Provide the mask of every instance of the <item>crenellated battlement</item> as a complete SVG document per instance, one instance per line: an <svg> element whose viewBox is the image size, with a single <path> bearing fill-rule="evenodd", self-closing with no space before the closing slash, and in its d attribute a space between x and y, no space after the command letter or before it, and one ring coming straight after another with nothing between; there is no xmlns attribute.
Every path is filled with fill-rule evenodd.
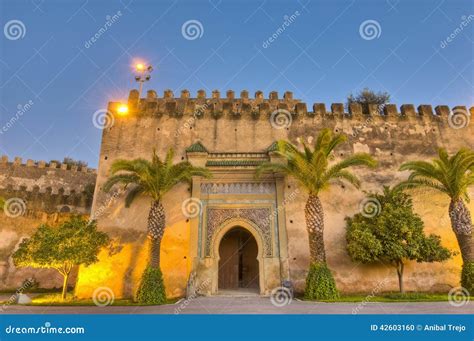
<svg viewBox="0 0 474 341"><path fill-rule="evenodd" d="M250 99L248 90L241 90L240 98L236 98L233 90L227 90L225 97L221 97L221 93L217 90L212 91L211 97L207 97L206 90L199 90L195 97L191 97L189 90L182 90L180 95L177 99L172 90L165 90L161 98L155 90L149 90L145 98L139 98L138 90L130 90L128 105L130 112L142 115L152 115L159 117L165 115L177 117L188 116L194 116L200 118L207 116L215 118L227 117L234 119L249 117L256 119L263 115L270 115L278 110L296 116L319 117L329 119L341 118L346 119L375 117L384 118L398 118L402 119L411 118L434 120L445 120L454 115L461 115L465 118L474 115L474 107L468 108L462 105L451 108L446 105L438 105L434 107L428 104L423 104L416 106L412 104L403 104L399 106L395 104L388 104L381 106L370 104L364 109L359 103L350 104L348 108L342 103L333 103L327 106L323 103L315 103L310 107L299 99L294 99L292 92L286 91L281 99L277 91L272 91L266 99L262 91L256 91L253 98ZM119 103L109 103L109 111L114 112L118 107Z"/></svg>
<svg viewBox="0 0 474 341"><path fill-rule="evenodd" d="M73 166L64 163L27 160L25 164L20 157L16 157L10 162L7 156L2 156L0 163L0 196L7 200L11 198L18 198L25 201L27 211L58 212L69 212L88 213L91 206L97 173L95 169Z"/></svg>
<svg viewBox="0 0 474 341"><path fill-rule="evenodd" d="M24 163L22 157L15 157L11 162L8 157L9 156L3 155L0 160L0 168L9 166L14 167L33 167L41 169L59 169L65 171L88 173L96 174L96 170L92 168L84 167L62 163L54 161L47 162L42 160L36 161L29 159Z"/></svg>
<svg viewBox="0 0 474 341"><path fill-rule="evenodd" d="M43 192L40 191L39 187L34 187L30 192L24 187L14 189L11 187L6 188L0 188L0 196L7 200L13 198L16 200L21 199L24 205L25 213L37 212L54 213L56 212L89 214L93 198L93 191L90 192L86 190L78 193L68 188L59 188L55 194L50 186Z"/></svg>

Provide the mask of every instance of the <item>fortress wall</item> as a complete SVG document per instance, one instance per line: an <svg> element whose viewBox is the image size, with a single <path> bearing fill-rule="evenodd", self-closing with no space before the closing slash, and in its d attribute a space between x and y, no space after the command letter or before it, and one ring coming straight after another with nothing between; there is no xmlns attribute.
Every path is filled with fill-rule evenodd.
<svg viewBox="0 0 474 341"><path fill-rule="evenodd" d="M301 139L307 140L316 137L321 129L328 128L348 136L349 141L337 151L336 159L357 152L369 152L380 162L377 170L359 169L353 170L362 179L362 190L356 190L348 186L335 185L321 196L325 213L325 238L328 261L340 289L344 292L370 291L381 281L387 279L382 290L397 290L395 270L386 265L369 266L356 264L349 259L345 249L345 216L355 214L364 195L363 190L380 190L383 185L394 184L407 177L407 173L397 172L402 161L422 159L428 160L435 156L437 148L445 146L451 153L462 147L474 148L474 125L472 121L461 128L458 119L469 118L474 108L438 106L434 109L428 105L403 105L399 107L391 104L381 108L369 106L370 115L364 114L360 105L352 105L346 113L343 104L326 105L315 103L309 112L306 105L292 98L291 93L286 93L284 99L277 99L278 94L272 92L268 100L258 91L253 100L243 91L239 100L228 94L224 100L215 91L210 99L201 91L193 100L185 90L177 100L169 90L159 99L154 91L149 91L146 98L139 101L136 89L130 93L128 116L120 116L116 114L117 103L110 103L108 107L115 123L103 130L103 135L93 212L107 206L98 220L99 226L118 236L137 235L132 244L141 249L145 240L146 222L150 200L143 197L129 208L123 208L123 192L110 204L110 195L101 190L113 161L119 158L150 158L153 148L163 157L169 147L175 148L175 162L186 159L186 148L198 140L211 152L264 152L277 139L287 139L296 144ZM162 252L165 282L170 295L184 294L186 279L190 270L189 249L190 224L181 213L181 202L190 196L190 189L184 184L165 196L164 203L167 214L167 227ZM285 207L288 242L290 277L296 284L298 290L302 291L309 260L304 215L305 194L301 190L296 199L289 201ZM406 271L406 290L438 291L458 284L461 260L458 256L442 264L408 264ZM429 192L414 194L416 210L423 218L427 232L441 235L443 244L455 250L456 242L450 227L447 211L448 201L441 195ZM276 129L271 123L271 113L276 110L284 110L291 114L291 123L288 128ZM296 188L293 179L287 179L286 196ZM474 203L468 206L474 213ZM87 297L87 290L81 294Z"/></svg>
<svg viewBox="0 0 474 341"><path fill-rule="evenodd" d="M62 287L62 278L55 270L26 268L16 269L10 256L18 246L22 239L30 236L38 226L44 223L55 224L67 219L73 214L88 215L91 208L96 176L95 170L84 167L80 169L63 164L51 162L27 160L24 164L19 156L10 161L4 155L0 161L0 196L5 202L4 207L0 214L0 290L7 289L16 289L20 287L23 281L30 277L34 277L42 288ZM74 285L75 273L69 284Z"/></svg>
<svg viewBox="0 0 474 341"><path fill-rule="evenodd" d="M76 211L82 213L88 213L92 203L92 196L96 178L96 170L85 167L80 168L54 162L36 161L28 160L24 164L21 158L15 157L13 161L9 161L7 156L2 156L0 163L0 196L5 199L14 198L20 198L25 202L27 210L40 211L51 213L59 211L65 206L67 206L67 212Z"/></svg>
<svg viewBox="0 0 474 341"><path fill-rule="evenodd" d="M0 210L0 290L17 290L27 278L34 278L38 283L40 288L62 288L63 278L56 270L52 269L16 268L11 257L12 253L16 250L22 240L31 236L39 225L44 224L57 224L70 218L70 213L54 213L50 214L45 212L29 212L23 215L16 217L10 217ZM69 282L69 286L74 286L77 270L73 270Z"/></svg>

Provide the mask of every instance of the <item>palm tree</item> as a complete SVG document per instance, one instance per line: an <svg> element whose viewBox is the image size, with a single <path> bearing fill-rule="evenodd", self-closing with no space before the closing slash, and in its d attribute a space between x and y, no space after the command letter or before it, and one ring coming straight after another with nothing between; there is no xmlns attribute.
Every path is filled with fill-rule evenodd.
<svg viewBox="0 0 474 341"><path fill-rule="evenodd" d="M163 162L153 150L152 160L141 159L127 160L119 159L113 162L111 169L111 175L104 185L103 189L107 192L116 184L123 184L125 188L131 185L133 186L126 196L125 201L126 207L129 207L136 198L140 195L146 195L152 198L152 202L148 217L148 236L151 241L150 261L149 265L153 268L159 268L160 262L160 248L165 226L165 212L162 203L163 196L177 184L181 182L190 182L193 176L200 176L209 177L210 173L207 169L192 166L188 161L175 164L173 162L174 153L173 149L169 149Z"/></svg>
<svg viewBox="0 0 474 341"><path fill-rule="evenodd" d="M431 162L421 161L413 161L402 164L399 171L411 171L409 178L397 186L400 188L431 188L445 194L450 197L449 214L452 228L456 236L461 252L462 258L464 263L463 268L474 262L474 249L472 235L472 221L470 213L464 202L469 202L468 188L474 184L474 151L466 148L461 149L453 155L449 156L445 148L441 148L438 152L438 157Z"/></svg>
<svg viewBox="0 0 474 341"><path fill-rule="evenodd" d="M324 241L324 212L319 196L321 192L327 189L337 180L344 180L358 188L360 184L359 179L346 169L355 166L363 166L376 167L376 161L367 153L356 153L330 166L329 162L333 157L333 151L337 147L348 140L344 134L335 134L329 129L324 129L319 134L312 148L304 143L302 152L296 146L286 141L278 141L276 153L285 159L287 163L274 163L268 162L261 165L257 170L257 176L260 176L262 172L267 171L279 172L294 177L309 194L305 207L305 214L306 224L309 240L310 259L311 263L320 263L325 264L326 260Z"/></svg>

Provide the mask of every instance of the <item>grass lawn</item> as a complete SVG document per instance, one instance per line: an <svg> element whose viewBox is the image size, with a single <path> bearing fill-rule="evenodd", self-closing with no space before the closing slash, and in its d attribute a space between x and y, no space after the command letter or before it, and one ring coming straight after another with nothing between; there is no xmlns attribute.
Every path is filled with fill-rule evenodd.
<svg viewBox="0 0 474 341"><path fill-rule="evenodd" d="M80 299L74 298L73 294L71 293L68 294L65 300L61 299L61 293L53 293L51 294L44 294L38 295L32 298L32 302L25 305L32 306L92 306L96 305L92 299ZM141 304L134 301L130 299L116 299L113 303L108 305L117 306L140 306L153 305L151 304ZM172 304L176 303L179 299L168 299L166 304ZM0 302L1 304L6 302Z"/></svg>
<svg viewBox="0 0 474 341"><path fill-rule="evenodd" d="M401 294L397 292L392 293L386 293L378 295L357 294L349 295L342 295L338 300L319 300L318 302L338 303L377 302L391 303L392 302L441 302L449 300L448 295L440 293L436 294L426 293L409 293ZM32 302L27 305L34 306L94 306L95 304L92 299L75 299L72 293L68 293L67 298L63 301L60 293L56 292L57 293L48 293L40 294L32 298ZM129 299L117 299L110 305L117 306L141 306L152 305L150 304L141 304ZM173 299L168 299L166 304L175 304L180 298L175 298ZM311 301L297 296L296 298L306 301ZM474 297L470 296L470 300L474 300ZM0 305L7 302L0 302Z"/></svg>
<svg viewBox="0 0 474 341"><path fill-rule="evenodd" d="M444 294L440 293L436 294L428 293L407 293L403 294L396 292L392 293L388 293L377 295L358 294L350 295L342 295L339 299L335 300L321 300L321 302L383 302L387 303L394 302L440 302L449 300L448 293Z"/></svg>

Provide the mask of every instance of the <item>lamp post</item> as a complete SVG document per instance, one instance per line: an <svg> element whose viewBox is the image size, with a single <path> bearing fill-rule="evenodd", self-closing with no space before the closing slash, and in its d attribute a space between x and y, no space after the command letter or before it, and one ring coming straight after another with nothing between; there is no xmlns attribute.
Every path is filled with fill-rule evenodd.
<svg viewBox="0 0 474 341"><path fill-rule="evenodd" d="M153 69L151 65L146 65L142 63L137 63L135 66L135 72L136 70L135 79L139 84L139 98L141 98L141 95L143 87L144 82L149 81L151 77L150 73L154 70Z"/></svg>

